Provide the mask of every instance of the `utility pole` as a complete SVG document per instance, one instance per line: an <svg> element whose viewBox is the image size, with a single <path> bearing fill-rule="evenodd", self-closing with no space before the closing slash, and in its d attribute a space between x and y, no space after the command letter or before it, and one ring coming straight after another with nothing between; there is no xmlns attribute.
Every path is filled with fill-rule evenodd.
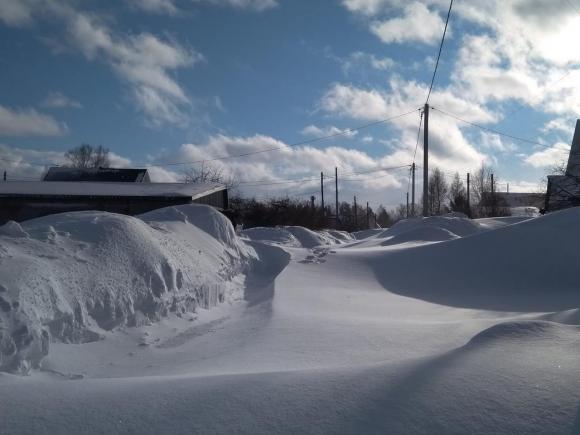
<svg viewBox="0 0 580 435"><path fill-rule="evenodd" d="M354 222L355 230L357 227L357 205L356 196L354 196Z"/></svg>
<svg viewBox="0 0 580 435"><path fill-rule="evenodd" d="M313 194L310 199L311 199L311 206L314 211L314 205L315 197Z"/></svg>
<svg viewBox="0 0 580 435"><path fill-rule="evenodd" d="M370 216L369 203L367 200L366 207L366 225L368 230L370 227Z"/></svg>
<svg viewBox="0 0 580 435"><path fill-rule="evenodd" d="M338 178L337 167L335 167L335 199L336 205L335 203L336 221L336 225L338 228L339 218L339 212L338 193Z"/></svg>
<svg viewBox="0 0 580 435"><path fill-rule="evenodd" d="M8 172L4 171L3 176L3 181L6 181L7 179L7 173Z"/></svg>
<svg viewBox="0 0 580 435"><path fill-rule="evenodd" d="M406 195L406 217L408 220L409 216L409 192L407 192Z"/></svg>
<svg viewBox="0 0 580 435"><path fill-rule="evenodd" d="M495 203L494 184L494 175L492 172L491 177L491 212L493 218L495 215Z"/></svg>
<svg viewBox="0 0 580 435"><path fill-rule="evenodd" d="M321 174L321 199L322 215L323 219L325 217L325 213L324 194L324 176L322 171Z"/></svg>
<svg viewBox="0 0 580 435"><path fill-rule="evenodd" d="M509 183L507 183L507 192L509 195Z"/></svg>
<svg viewBox="0 0 580 435"><path fill-rule="evenodd" d="M411 216L414 217L415 215L415 167L415 163L413 162L411 167L412 173L412 191L411 210Z"/></svg>
<svg viewBox="0 0 580 435"><path fill-rule="evenodd" d="M470 198L470 173L467 173L467 216L471 218Z"/></svg>
<svg viewBox="0 0 580 435"><path fill-rule="evenodd" d="M427 217L429 214L428 185L429 181L428 156L428 151L429 149L428 145L429 117L429 106L427 102L424 107L424 148L423 155L424 153L423 174L423 216Z"/></svg>

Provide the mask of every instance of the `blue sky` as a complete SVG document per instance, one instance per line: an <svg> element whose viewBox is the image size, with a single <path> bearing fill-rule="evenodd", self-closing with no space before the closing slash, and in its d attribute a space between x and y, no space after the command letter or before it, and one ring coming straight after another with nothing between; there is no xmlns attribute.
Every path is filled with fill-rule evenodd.
<svg viewBox="0 0 580 435"><path fill-rule="evenodd" d="M286 146L418 109L424 103L448 6L448 1L352 0L122 0L112 1L0 0L0 149L1 165L13 177L36 177L44 168L38 164L60 164L64 151L83 142L110 147L116 166L195 161L277 147L283 150L210 163L241 181L241 192L261 196L308 193L316 189L316 182L258 187L244 181L316 177L321 171L331 174L335 165L344 174L409 164L413 159L419 116L418 112L348 135L297 147ZM532 140L541 146L488 133L435 110L430 113L432 164L450 173L472 171L483 162L492 166L503 184L509 182L513 190L534 190L548 168L565 157L580 109L580 54L574 45L580 35L580 3L575 0L492 1L484 2L456 1L430 104L470 122ZM392 206L402 201L407 189L407 171L373 172L341 186L345 195ZM187 165L154 167L154 177L160 181L180 180ZM416 162L423 161L420 146Z"/></svg>

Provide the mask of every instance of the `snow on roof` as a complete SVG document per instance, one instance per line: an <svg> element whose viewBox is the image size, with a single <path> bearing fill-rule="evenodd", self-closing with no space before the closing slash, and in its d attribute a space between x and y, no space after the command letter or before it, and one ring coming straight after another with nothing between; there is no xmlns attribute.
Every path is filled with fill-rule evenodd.
<svg viewBox="0 0 580 435"><path fill-rule="evenodd" d="M137 183L115 182L65 182L53 181L49 182L41 181L7 181L0 183L0 196L99 196L154 197L189 197L196 199L226 189L224 185L213 183Z"/></svg>

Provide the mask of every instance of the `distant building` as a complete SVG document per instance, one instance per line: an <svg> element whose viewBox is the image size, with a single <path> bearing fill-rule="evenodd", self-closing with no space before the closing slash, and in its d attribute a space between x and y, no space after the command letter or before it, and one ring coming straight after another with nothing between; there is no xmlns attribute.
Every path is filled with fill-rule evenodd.
<svg viewBox="0 0 580 435"><path fill-rule="evenodd" d="M168 206L195 203L209 205L221 210L228 209L228 192L226 186L214 183L151 183L146 169L111 169L77 170L69 168L51 168L42 181L10 181L0 182L0 226L10 220L21 221L52 214L72 211L95 210L131 215L136 215Z"/></svg>
<svg viewBox="0 0 580 435"><path fill-rule="evenodd" d="M553 211L580 205L580 120L577 120L571 148L566 169L565 175L552 175L548 176L547 192L545 203L545 211Z"/></svg>
<svg viewBox="0 0 580 435"><path fill-rule="evenodd" d="M535 207L539 209L544 207L545 201L545 194L541 193L517 192L497 192L496 194L499 200L509 208L526 207Z"/></svg>

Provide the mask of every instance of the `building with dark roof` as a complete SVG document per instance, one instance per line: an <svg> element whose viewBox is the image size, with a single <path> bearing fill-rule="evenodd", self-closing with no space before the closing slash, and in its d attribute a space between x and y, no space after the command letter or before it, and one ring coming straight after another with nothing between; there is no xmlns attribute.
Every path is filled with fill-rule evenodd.
<svg viewBox="0 0 580 435"><path fill-rule="evenodd" d="M141 179L141 181L79 181L75 180L59 181L12 181L0 182L0 226L10 220L18 222L52 214L72 211L95 210L131 215L136 215L168 206L194 203L210 205L220 210L228 209L228 192L226 186L214 183L153 183L148 181L144 183L145 175L133 176L133 180ZM132 178L127 176L130 172L123 172L125 180ZM107 178L110 171L102 172Z"/></svg>
<svg viewBox="0 0 580 435"><path fill-rule="evenodd" d="M545 208L546 211L553 211L576 206L580 206L580 120L577 120L571 148L569 155L566 171L564 175L552 175L548 176L548 181Z"/></svg>

